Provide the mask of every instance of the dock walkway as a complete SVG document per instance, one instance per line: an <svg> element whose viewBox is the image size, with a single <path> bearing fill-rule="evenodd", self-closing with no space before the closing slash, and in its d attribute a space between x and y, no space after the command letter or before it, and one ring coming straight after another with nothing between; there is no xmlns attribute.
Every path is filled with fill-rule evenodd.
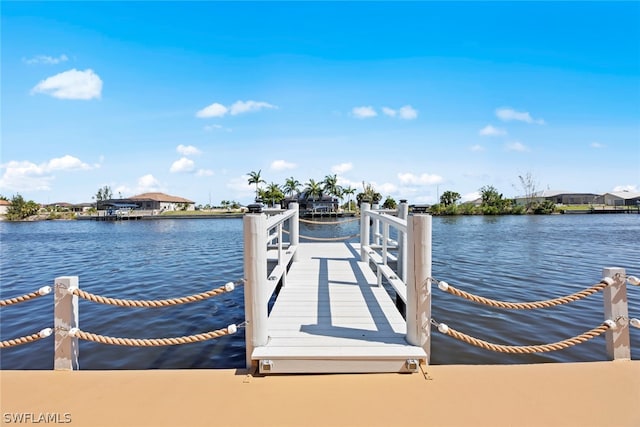
<svg viewBox="0 0 640 427"><path fill-rule="evenodd" d="M280 291L268 319L269 341L265 346L256 347L251 358L271 365L267 368L272 373L313 372L406 372L407 360L426 360L426 354L423 348L408 344L406 340L406 323L385 288L377 285L377 276L368 264L360 261L360 245L345 243L303 243L298 246L298 259L292 265L286 277L286 284Z"/></svg>

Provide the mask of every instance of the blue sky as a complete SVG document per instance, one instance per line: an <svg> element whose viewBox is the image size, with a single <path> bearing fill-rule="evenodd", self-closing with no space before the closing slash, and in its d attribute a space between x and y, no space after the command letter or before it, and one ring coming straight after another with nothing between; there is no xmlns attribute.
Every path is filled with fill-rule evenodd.
<svg viewBox="0 0 640 427"><path fill-rule="evenodd" d="M454 190L471 200L483 185L493 185L508 197L522 193L517 176L532 173L540 189L603 193L616 190L640 191L640 3L516 2L472 3L210 2L47 2L1 2L1 124L0 193L9 197L17 193L41 203L89 202L100 187L107 185L124 197L156 190L204 204L230 200L251 203L254 189L247 182L247 172L260 170L264 180L281 184L291 175L303 183L337 173L341 185L362 189L362 182L372 183L379 193L414 203L431 203L445 190Z"/></svg>

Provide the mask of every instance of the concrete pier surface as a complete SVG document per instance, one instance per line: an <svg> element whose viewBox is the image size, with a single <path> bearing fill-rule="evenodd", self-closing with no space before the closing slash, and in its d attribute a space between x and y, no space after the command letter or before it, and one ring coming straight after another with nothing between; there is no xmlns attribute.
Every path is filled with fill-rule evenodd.
<svg viewBox="0 0 640 427"><path fill-rule="evenodd" d="M519 365L440 365L426 367L425 373L403 374L364 374L252 376L241 370L50 371L0 371L0 400L2 425L50 425L56 423L78 426L334 426L579 426L640 427L640 361L602 362Z"/></svg>

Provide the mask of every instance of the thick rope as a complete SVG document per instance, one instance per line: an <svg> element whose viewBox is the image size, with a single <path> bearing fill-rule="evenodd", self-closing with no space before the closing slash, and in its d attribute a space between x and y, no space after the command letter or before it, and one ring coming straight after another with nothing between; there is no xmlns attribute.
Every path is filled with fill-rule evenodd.
<svg viewBox="0 0 640 427"><path fill-rule="evenodd" d="M347 223L358 221L361 219L358 217L350 219L337 221L319 221L307 220L299 217L299 221L305 223L323 225L333 225Z"/></svg>
<svg viewBox="0 0 640 427"><path fill-rule="evenodd" d="M124 338L105 336L83 331L78 329L68 332L73 336L85 340L103 344L126 346L144 347L165 346L186 344L200 342L217 338L231 334L236 332L236 328L231 326L226 328L199 334L187 336L165 338L147 339Z"/></svg>
<svg viewBox="0 0 640 427"><path fill-rule="evenodd" d="M609 284L602 282L580 291L569 295L547 300L528 302L519 302L521 303L499 301L483 297L466 292L444 282L439 282L439 288L444 291L456 296L470 300L474 302L490 306L507 309L535 309L551 307L576 301L589 296L606 288Z"/></svg>
<svg viewBox="0 0 640 427"><path fill-rule="evenodd" d="M501 345L488 342L457 331L445 325L444 331L438 328L441 332L454 338L472 345L488 350L496 352L515 354L525 354L547 352L555 351L567 348L587 341L598 336L607 331L611 327L606 323L603 324L577 336L553 343L540 345L523 346Z"/></svg>
<svg viewBox="0 0 640 427"><path fill-rule="evenodd" d="M93 294L78 288L72 289L72 294L84 299L94 302L108 305L112 305L122 307L133 307L156 308L196 302L224 293L232 291L234 287L228 284L212 290L193 295L169 299L157 300L131 300L112 298Z"/></svg>
<svg viewBox="0 0 640 427"><path fill-rule="evenodd" d="M51 288L47 286L42 288L37 291L32 292L27 294L12 298L8 299L0 300L0 307L2 307L20 303L28 301L48 294L51 290Z"/></svg>
<svg viewBox="0 0 640 427"><path fill-rule="evenodd" d="M359 234L355 234L355 235L346 236L342 237L325 238L317 237L313 237L309 236L299 235L299 238L304 239L315 241L339 241L351 239L359 236Z"/></svg>
<svg viewBox="0 0 640 427"><path fill-rule="evenodd" d="M7 348L21 345L29 343L34 342L47 337L51 334L52 330L48 328L40 331L40 332L29 335L16 338L4 341L0 341L0 348Z"/></svg>

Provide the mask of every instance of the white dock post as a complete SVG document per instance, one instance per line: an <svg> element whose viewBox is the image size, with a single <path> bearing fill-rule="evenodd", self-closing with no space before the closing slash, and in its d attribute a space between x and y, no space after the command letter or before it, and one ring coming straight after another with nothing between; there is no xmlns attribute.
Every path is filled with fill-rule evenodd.
<svg viewBox="0 0 640 427"><path fill-rule="evenodd" d="M299 204L295 202L289 204L289 209L295 209L295 215L289 219L290 225L290 245L299 245ZM293 255L292 261L295 262L298 258L297 251Z"/></svg>
<svg viewBox="0 0 640 427"><path fill-rule="evenodd" d="M376 218L373 219L372 229L373 243L377 245L381 245L380 238L380 221ZM377 203L373 203L371 207L372 210L377 211L379 208L379 204Z"/></svg>
<svg viewBox="0 0 640 427"><path fill-rule="evenodd" d="M603 277L608 277L614 280L613 284L605 288L603 292L604 312L605 320L610 319L616 322L617 328L606 331L606 348L609 358L613 360L627 360L631 358L630 347L629 321L625 269L616 267L608 267L603 269Z"/></svg>
<svg viewBox="0 0 640 427"><path fill-rule="evenodd" d="M259 205L249 205L250 213L246 214L243 221L244 247L244 266L245 284L244 289L246 332L246 365L249 370L252 366L252 354L255 347L266 345L268 338L267 322L268 318L268 297L265 295L267 291L267 220Z"/></svg>
<svg viewBox="0 0 640 427"><path fill-rule="evenodd" d="M369 262L369 256L364 247L369 245L369 235L370 229L369 218L366 213L370 208L370 203L361 203L360 210L361 210L360 233L361 255L361 262Z"/></svg>
<svg viewBox="0 0 640 427"><path fill-rule="evenodd" d="M407 241L406 232L398 231L398 245L396 267L396 271L398 275L404 283L407 283ZM398 218L406 221L408 217L408 207L407 200L402 199L397 207L397 216ZM395 301L396 307L403 317L406 319L406 303L396 294Z"/></svg>
<svg viewBox="0 0 640 427"><path fill-rule="evenodd" d="M431 283L432 255L431 250L432 216L420 214L411 216L407 222L407 237L408 241L407 264L408 271L406 315L407 327L407 340L410 344L422 347L427 354L427 363L430 356L430 329L431 307Z"/></svg>
<svg viewBox="0 0 640 427"><path fill-rule="evenodd" d="M67 332L72 328L79 328L78 297L69 293L68 289L73 287L77 288L79 285L79 280L78 276L63 276L55 278L54 285L54 328L55 332L54 347L54 370L79 370L79 350L77 337L73 337Z"/></svg>
<svg viewBox="0 0 640 427"><path fill-rule="evenodd" d="M407 257L405 256L407 249L407 240L404 232L398 232L398 247L397 270L398 274L405 283L407 278L406 276L407 268ZM398 207L397 215L399 219L407 220L408 216L408 207L407 200L400 200Z"/></svg>

